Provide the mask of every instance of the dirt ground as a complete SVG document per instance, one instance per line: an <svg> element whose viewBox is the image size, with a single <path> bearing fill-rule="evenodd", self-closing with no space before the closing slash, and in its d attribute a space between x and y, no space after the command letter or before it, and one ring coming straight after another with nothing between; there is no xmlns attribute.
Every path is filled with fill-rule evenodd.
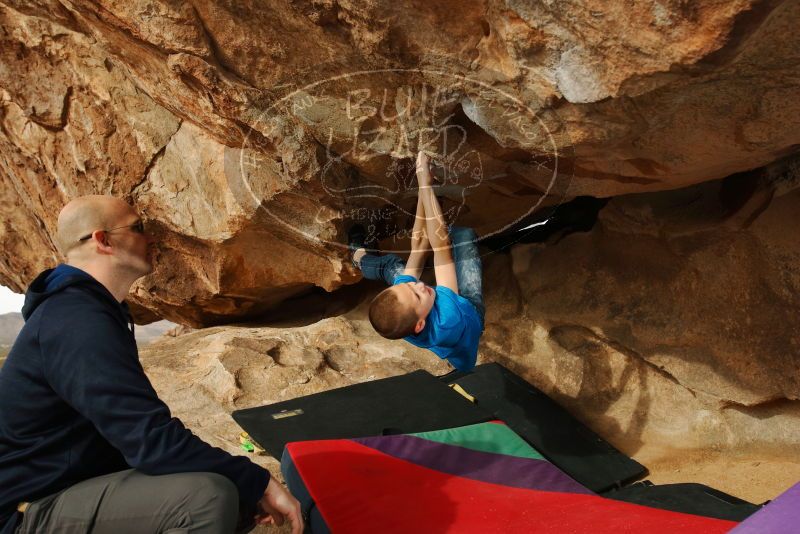
<svg viewBox="0 0 800 534"><path fill-rule="evenodd" d="M650 472L645 478L657 484L688 482L701 483L756 504L771 500L790 487L800 481L800 457L789 458L772 455L736 455L729 452L677 452L671 456L658 459L648 458L646 452L634 458L647 467Z"/></svg>

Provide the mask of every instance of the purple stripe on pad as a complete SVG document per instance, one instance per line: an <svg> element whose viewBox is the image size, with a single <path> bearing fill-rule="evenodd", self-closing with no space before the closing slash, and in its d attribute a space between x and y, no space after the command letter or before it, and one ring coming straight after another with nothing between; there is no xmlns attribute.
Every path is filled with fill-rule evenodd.
<svg viewBox="0 0 800 534"><path fill-rule="evenodd" d="M731 531L731 534L786 534L799 531L800 527L800 482L780 495L757 512L748 518Z"/></svg>
<svg viewBox="0 0 800 534"><path fill-rule="evenodd" d="M517 457L474 450L454 445L440 443L409 435L395 435L352 439L353 441L397 458L432 469L453 475L486 482L520 488L548 491L589 494L594 494L547 461Z"/></svg>

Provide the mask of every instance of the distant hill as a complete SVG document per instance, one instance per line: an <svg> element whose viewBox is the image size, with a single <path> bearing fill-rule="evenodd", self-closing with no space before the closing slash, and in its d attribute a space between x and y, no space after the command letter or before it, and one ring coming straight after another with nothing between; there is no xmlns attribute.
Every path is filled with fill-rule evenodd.
<svg viewBox="0 0 800 534"><path fill-rule="evenodd" d="M24 323L21 313L15 313L0 314L0 358L4 358L8 350L13 344ZM165 320L141 326L135 325L135 334L139 347L146 345L177 325Z"/></svg>
<svg viewBox="0 0 800 534"><path fill-rule="evenodd" d="M158 338L168 331L178 326L179 325L166 320L162 320L146 325L135 325L135 335L138 347L140 348L150 343Z"/></svg>
<svg viewBox="0 0 800 534"><path fill-rule="evenodd" d="M21 314L17 312L11 312L13 313L0 314L0 348L5 347L10 347L13 343L20 329L22 328L24 321Z"/></svg>

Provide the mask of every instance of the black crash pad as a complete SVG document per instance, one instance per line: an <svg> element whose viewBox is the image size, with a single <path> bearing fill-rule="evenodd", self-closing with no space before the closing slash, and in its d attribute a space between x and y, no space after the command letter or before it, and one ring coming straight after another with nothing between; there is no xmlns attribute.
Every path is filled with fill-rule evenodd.
<svg viewBox="0 0 800 534"><path fill-rule="evenodd" d="M468 400L428 372L420 370L405 375L352 385L266 406L234 411L231 417L260 445L271 455L279 459L288 442L323 439L341 439L394 434L423 432L467 425L488 421L493 415Z"/></svg>
<svg viewBox="0 0 800 534"><path fill-rule="evenodd" d="M600 493L621 486L626 482L644 476L647 471L645 467L622 453L576 419L563 408L539 390L501 365L492 363L478 366L470 373L454 372L441 378L446 384L456 383L476 399L476 404L504 422L554 464L590 490Z"/></svg>
<svg viewBox="0 0 800 534"><path fill-rule="evenodd" d="M701 484L689 483L654 485L647 480L621 489L604 493L604 497L667 510L705 516L720 519L741 522L762 507Z"/></svg>

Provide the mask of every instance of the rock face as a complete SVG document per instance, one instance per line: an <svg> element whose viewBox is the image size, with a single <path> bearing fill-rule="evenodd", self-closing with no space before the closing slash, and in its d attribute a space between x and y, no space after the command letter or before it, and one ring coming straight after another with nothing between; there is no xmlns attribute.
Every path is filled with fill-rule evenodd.
<svg viewBox="0 0 800 534"><path fill-rule="evenodd" d="M142 363L160 396L177 416L196 434L209 443L235 454L242 454L237 437L241 430L229 415L233 410L277 402L320 391L409 372L421 368L435 374L447 373L447 365L423 350L406 343L392 343L377 336L365 318L365 311L363 305L350 316L326 318L310 325L281 328L251 326L207 328L173 337L166 337L140 351ZM253 460L275 473L280 473L277 461L269 456L254 456Z"/></svg>
<svg viewBox="0 0 800 534"><path fill-rule="evenodd" d="M800 336L794 317L800 303L800 246L787 230L799 222L800 190L762 202L751 201L730 215L719 200L727 186L716 182L668 193L643 194L613 199L603 211L592 232L571 234L552 246L517 245L508 256L492 259L485 279L503 282L487 303L488 323L482 354L520 371L594 424L605 435L615 435L635 452L639 446L656 444L702 449L758 449L790 451L800 440L800 382L798 349Z"/></svg>
<svg viewBox="0 0 800 534"><path fill-rule="evenodd" d="M765 195L751 194L745 203L735 202L737 184L730 181L704 184L683 190L632 195L611 200L592 231L567 235L553 244L516 245L510 252L484 256L487 320L478 362L499 361L542 389L616 446L648 467L655 482L702 482L757 503L772 498L800 478L796 452L800 437L800 339L793 315L800 305L800 245L789 230L799 224L800 189L783 194L774 187ZM439 375L448 369L438 358L405 342L381 339L365 319L369 299L379 287L371 286L358 305L307 314L310 325L211 327L151 345L141 353L145 369L174 412L202 437L235 453L238 428L228 414L234 409L273 403L293 397L422 368ZM259 456L255 460L277 472L277 461ZM308 303L296 307L309 311Z"/></svg>
<svg viewBox="0 0 800 534"><path fill-rule="evenodd" d="M0 4L0 172L3 218L0 240L6 253L0 265L0 282L21 291L38 271L60 259L51 239L58 210L69 198L88 193L111 193L135 202L161 241L158 272L137 285L132 299L141 322L161 317L196 326L226 322L272 309L285 298L315 287L330 291L358 280L344 259L343 230L353 219L370 224L384 238L407 226L414 193L407 159L421 146L438 153L447 215L488 236L541 207L575 195L612 196L627 193L673 189L759 167L798 149L800 135L797 90L800 6L791 0L674 2L537 2L399 3L380 0L356 5L339 1L251 4L220 2L3 0Z"/></svg>
<svg viewBox="0 0 800 534"><path fill-rule="evenodd" d="M539 209L578 195L612 197L594 229L542 245L521 245L485 258L488 316L480 360L501 361L552 395L622 449L651 465L679 451L726 451L784 462L800 443L800 342L796 318L800 289L796 152L800 146L800 3L790 0L704 0L700 2L391 2L295 1L253 5L222 1L0 0L0 245L0 283L21 291L38 271L60 261L52 239L59 208L73 197L94 192L122 196L135 204L160 242L156 272L135 285L130 299L140 323L162 318L197 327L239 321L269 312L292 328L252 326L207 328L161 342L142 351L148 372L176 413L210 442L235 449L231 410L424 367L439 374L446 366L421 349L375 337L364 317L367 296L341 245L348 225L359 221L382 239L383 250L401 249L416 195L411 158L421 147L434 153L446 216L488 237L524 220ZM770 164L763 172L735 175ZM337 291L328 300L314 293Z"/></svg>
<svg viewBox="0 0 800 534"><path fill-rule="evenodd" d="M39 271L60 261L52 239L58 211L69 199L88 193L116 194L135 204L160 244L156 272L134 285L130 300L139 323L162 318L198 328L271 314L294 327L218 327L187 333L142 351L147 370L177 414L209 441L231 448L236 433L228 411L422 367L443 373L443 364L422 351L376 338L364 320L365 293L341 243L351 222L361 222L381 240L382 250L401 250L416 196L411 157L421 148L434 154L445 216L488 236L529 220L539 209L579 195L612 197L594 230L542 245L522 245L485 259L488 317L480 358L504 363L551 394L630 455L655 461L680 451L730 451L785 459L800 440L800 345L796 317L800 289L796 152L800 146L800 3L790 0L600 1L348 2L333 0L250 3L226 1L0 0L0 245L0 282L21 292ZM735 175L771 164L764 172Z"/></svg>

